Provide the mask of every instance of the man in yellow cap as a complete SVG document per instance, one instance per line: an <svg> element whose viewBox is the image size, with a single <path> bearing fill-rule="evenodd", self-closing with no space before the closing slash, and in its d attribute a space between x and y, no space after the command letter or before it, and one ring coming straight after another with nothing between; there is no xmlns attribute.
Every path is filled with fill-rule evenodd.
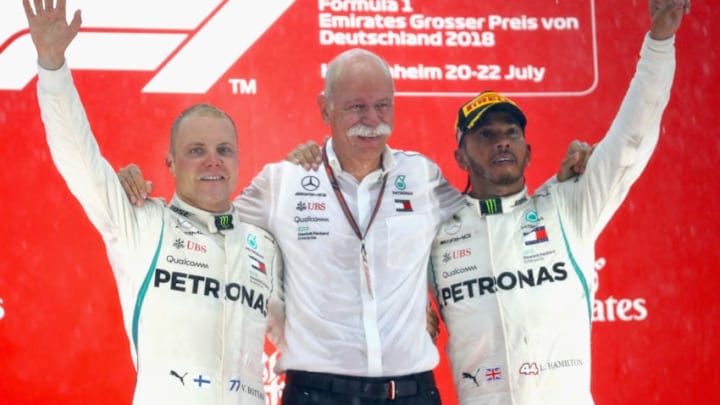
<svg viewBox="0 0 720 405"><path fill-rule="evenodd" d="M547 185L531 197L524 182L524 172L530 160L531 150L526 138L527 118L516 103L498 93L484 92L461 106L456 123L456 162L470 175L470 185L465 208L442 227L433 244L431 277L439 307L449 335L447 348L460 404L558 404L591 405L591 333L595 240L620 205L646 165L658 140L662 114L669 99L675 65L674 39L688 2L675 0L652 0L650 4L651 26L642 46L636 72L613 125L594 151L583 174L573 181Z"/></svg>

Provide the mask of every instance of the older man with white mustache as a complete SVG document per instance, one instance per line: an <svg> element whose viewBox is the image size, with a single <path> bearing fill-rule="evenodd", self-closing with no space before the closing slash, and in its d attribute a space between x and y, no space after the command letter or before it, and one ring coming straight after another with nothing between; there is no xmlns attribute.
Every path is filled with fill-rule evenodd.
<svg viewBox="0 0 720 405"><path fill-rule="evenodd" d="M331 127L332 136L323 147L320 171L311 173L291 162L268 164L236 201L244 220L274 232L280 245L285 265L285 304L284 339L278 343L282 354L276 371L287 373L284 404L377 404L392 399L398 404L440 404L440 398L432 373L440 358L427 329L426 309L428 305L427 266L432 240L440 225L463 205L461 194L448 183L435 163L418 153L393 150L386 145L394 124L394 85L388 65L377 55L363 49L352 49L339 55L329 64L323 93L317 98L322 118Z"/></svg>

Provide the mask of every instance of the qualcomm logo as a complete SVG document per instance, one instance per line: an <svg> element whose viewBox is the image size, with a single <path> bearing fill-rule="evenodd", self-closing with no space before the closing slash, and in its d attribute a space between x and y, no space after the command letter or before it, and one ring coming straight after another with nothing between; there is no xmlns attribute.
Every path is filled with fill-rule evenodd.
<svg viewBox="0 0 720 405"><path fill-rule="evenodd" d="M66 53L72 69L147 71L157 72L143 89L143 93L205 93L286 10L296 0L270 0L258 1L236 0L125 0L121 2L105 0L67 0L68 19L76 9L82 9L83 23L80 32ZM0 2L0 90L21 90L32 80L37 71L35 50L31 40L21 0Z"/></svg>

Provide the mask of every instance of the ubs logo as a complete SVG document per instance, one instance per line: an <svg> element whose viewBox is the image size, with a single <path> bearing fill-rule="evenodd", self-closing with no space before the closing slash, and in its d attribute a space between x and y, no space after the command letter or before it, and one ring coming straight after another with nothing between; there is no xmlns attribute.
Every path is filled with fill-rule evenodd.
<svg viewBox="0 0 720 405"><path fill-rule="evenodd" d="M456 250L451 252L452 259L458 259L464 257L469 256L473 253L472 252L471 248L463 248L465 249Z"/></svg>
<svg viewBox="0 0 720 405"><path fill-rule="evenodd" d="M472 249L470 248L461 248L463 249L454 250L449 252L445 252L443 255L443 260L442 258L443 263L445 263L468 256L472 255Z"/></svg>
<svg viewBox="0 0 720 405"><path fill-rule="evenodd" d="M317 211L324 211L326 207L324 202L310 202L306 203L301 201L297 203L296 208L297 211L301 211L301 212L306 210Z"/></svg>
<svg viewBox="0 0 720 405"><path fill-rule="evenodd" d="M302 178L301 182L301 186L307 191L314 191L318 189L320 184L320 182L318 178L314 176L306 176Z"/></svg>
<svg viewBox="0 0 720 405"><path fill-rule="evenodd" d="M185 241L185 240L178 238L173 242L173 246L177 249L182 250L180 249L185 249L189 250L203 253L207 253L207 246L198 243L190 240Z"/></svg>

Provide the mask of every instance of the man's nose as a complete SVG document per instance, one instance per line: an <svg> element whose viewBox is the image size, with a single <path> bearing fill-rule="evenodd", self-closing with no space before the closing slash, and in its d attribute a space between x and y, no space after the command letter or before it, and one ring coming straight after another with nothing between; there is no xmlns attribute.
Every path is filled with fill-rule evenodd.
<svg viewBox="0 0 720 405"><path fill-rule="evenodd" d="M210 152L207 156L207 158L205 163L210 166L220 165L224 164L224 160L222 156L219 153L215 152Z"/></svg>
<svg viewBox="0 0 720 405"><path fill-rule="evenodd" d="M364 110L362 118L362 122L373 127L377 125L385 120L387 114L388 113L384 111L383 107L377 106L372 105Z"/></svg>
<svg viewBox="0 0 720 405"><path fill-rule="evenodd" d="M495 144L496 149L508 149L510 146L510 137L500 134L494 136L496 136Z"/></svg>
<svg viewBox="0 0 720 405"><path fill-rule="evenodd" d="M372 107L366 110L361 119L362 123L369 126L374 127L382 121L381 114Z"/></svg>

